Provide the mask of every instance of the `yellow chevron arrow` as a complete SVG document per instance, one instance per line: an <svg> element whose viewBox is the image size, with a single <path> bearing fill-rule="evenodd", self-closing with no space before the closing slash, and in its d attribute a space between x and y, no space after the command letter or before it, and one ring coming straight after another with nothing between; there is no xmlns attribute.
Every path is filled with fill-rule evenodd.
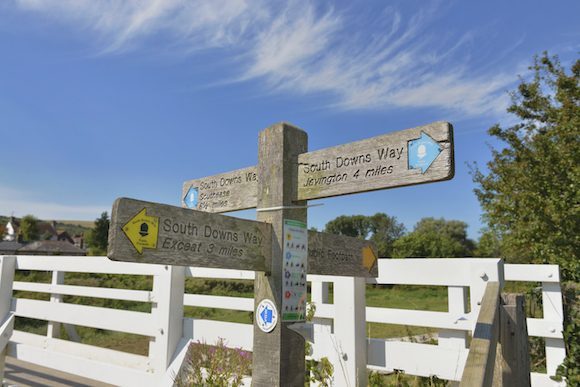
<svg viewBox="0 0 580 387"><path fill-rule="evenodd" d="M139 254L142 254L144 248L157 249L158 230L159 218L157 217L146 215L146 207L127 222L122 228L125 234Z"/></svg>
<svg viewBox="0 0 580 387"><path fill-rule="evenodd" d="M374 251L371 246L367 246L362 248L363 264L364 267L370 272L374 266L378 258L377 257Z"/></svg>

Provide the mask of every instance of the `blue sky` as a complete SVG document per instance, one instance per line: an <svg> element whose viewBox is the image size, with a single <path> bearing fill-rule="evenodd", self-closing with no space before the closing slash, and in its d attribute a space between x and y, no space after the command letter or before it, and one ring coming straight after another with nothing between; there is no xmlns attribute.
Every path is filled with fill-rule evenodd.
<svg viewBox="0 0 580 387"><path fill-rule="evenodd" d="M287 2L223 0L203 1L8 0L0 2L0 216L33 214L44 219L95 219L103 211L110 211L114 199L121 196L178 205L183 181L257 164L257 132L275 122L288 121L308 131L311 151L441 120L450 121L455 127L456 176L452 181L319 200L325 205L309 209L309 225L319 228L338 215L386 213L398 217L410 230L420 218L430 216L467 221L471 238L476 238L481 227L481 211L476 199L467 163L485 164L490 158L489 144L497 146L485 131L495 123L509 124L512 119L504 113L509 100L507 92L514 89L535 54L546 50L559 56L565 65L577 57L580 46L580 1L291 1ZM253 218L255 211L243 211L240 215Z"/></svg>

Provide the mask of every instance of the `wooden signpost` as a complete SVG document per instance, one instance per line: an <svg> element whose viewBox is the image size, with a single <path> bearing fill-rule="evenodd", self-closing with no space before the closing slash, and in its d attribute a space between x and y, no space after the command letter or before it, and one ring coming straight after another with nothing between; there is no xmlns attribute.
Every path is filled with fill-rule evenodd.
<svg viewBox="0 0 580 387"><path fill-rule="evenodd" d="M265 223L186 209L178 207L124 198L115 200L111 216L112 222L110 229L108 255L109 259L142 263L161 263L174 265L266 271L270 271L270 257L272 246L272 236L271 225Z"/></svg>
<svg viewBox="0 0 580 387"><path fill-rule="evenodd" d="M451 179L454 173L452 125L443 121L431 124L308 153L306 132L286 123L275 124L259 133L258 166L184 182L182 193L182 208L127 199L117 199L112 212L108 256L116 260L194 266L255 270L255 313L252 382L256 386L304 386L304 338L293 329L293 323L304 321L306 297L306 273L360 277L378 276L376 247L372 243L354 238L307 231L307 200ZM218 213L257 207L257 221L243 220Z"/></svg>
<svg viewBox="0 0 580 387"><path fill-rule="evenodd" d="M270 224L217 214L213 214L166 205L125 198L116 199L113 206L108 257L113 260L142 263L158 263L187 266L235 269L271 272L269 257L272 249L272 228ZM366 277L374 277L378 276L376 248L372 242L356 238L313 231L308 231L308 274L315 274Z"/></svg>
<svg viewBox="0 0 580 387"><path fill-rule="evenodd" d="M360 277L378 277L377 255L376 246L372 242L352 237L331 234L313 231L308 231L308 274L330 275Z"/></svg>
<svg viewBox="0 0 580 387"><path fill-rule="evenodd" d="M391 133L351 143L311 152L303 153L298 156L297 189L293 196L293 200L309 200L396 187L420 184L451 179L454 174L453 141L452 125L446 122L436 122L427 125ZM186 181L182 189L183 207L211 212L225 212L257 207L257 196L259 175L256 166L209 177Z"/></svg>

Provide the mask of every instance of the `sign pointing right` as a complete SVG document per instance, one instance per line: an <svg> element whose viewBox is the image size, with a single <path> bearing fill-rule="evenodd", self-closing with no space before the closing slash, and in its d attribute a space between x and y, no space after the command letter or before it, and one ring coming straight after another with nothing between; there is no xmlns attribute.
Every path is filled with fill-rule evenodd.
<svg viewBox="0 0 580 387"><path fill-rule="evenodd" d="M421 138L414 140L408 142L408 154L409 152L408 161L409 169L421 169L423 174L427 171L433 162L439 155L441 152L441 148L435 140L425 133L421 131Z"/></svg>

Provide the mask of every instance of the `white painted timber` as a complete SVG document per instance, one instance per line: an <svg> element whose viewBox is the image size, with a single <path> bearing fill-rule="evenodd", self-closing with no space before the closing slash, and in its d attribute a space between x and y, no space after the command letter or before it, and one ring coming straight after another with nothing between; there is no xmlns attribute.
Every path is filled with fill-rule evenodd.
<svg viewBox="0 0 580 387"><path fill-rule="evenodd" d="M254 299L252 298L235 297L217 296L190 294L184 294L184 305L189 306L205 307L210 308L227 309L245 311L254 311Z"/></svg>
<svg viewBox="0 0 580 387"><path fill-rule="evenodd" d="M137 312L64 303L56 304L45 301L26 299L13 299L12 309L17 317L23 317L32 318L50 321L55 321L102 329L118 331L148 336L155 336L156 331L156 327L149 313Z"/></svg>
<svg viewBox="0 0 580 387"><path fill-rule="evenodd" d="M450 287L448 289L448 311L451 316L463 316L467 314L467 293L468 287ZM467 332L462 330L455 330L443 329L439 331L438 338L438 345L442 347L456 348L463 349L467 348ZM458 325L455 322L454 325Z"/></svg>
<svg viewBox="0 0 580 387"><path fill-rule="evenodd" d="M13 288L13 284L15 269L15 257L5 256L0 258L0 319L6 321L10 317L11 303ZM0 380L3 380L6 351L5 347L0 353Z"/></svg>
<svg viewBox="0 0 580 387"><path fill-rule="evenodd" d="M203 278L215 278L226 279L249 280L254 280L255 276L255 272L246 270L222 269L207 268L193 267L186 267L186 277Z"/></svg>
<svg viewBox="0 0 580 387"><path fill-rule="evenodd" d="M312 276L307 276L307 279L312 281L311 284L311 302L317 306L328 302L329 298L329 282L313 281L311 280Z"/></svg>
<svg viewBox="0 0 580 387"><path fill-rule="evenodd" d="M533 372L529 375L531 375L531 387L566 387L566 381L561 381L559 382L551 379L549 375L540 373Z"/></svg>
<svg viewBox="0 0 580 387"><path fill-rule="evenodd" d="M541 265L519 264L504 264L505 274L505 280L508 281L542 282L560 282L559 268L558 265Z"/></svg>
<svg viewBox="0 0 580 387"><path fill-rule="evenodd" d="M44 350L65 353L69 355L83 357L90 360L145 371L149 368L147 357L130 353L73 342L65 340L50 338L44 336L21 331L15 330L11 342L44 349Z"/></svg>
<svg viewBox="0 0 580 387"><path fill-rule="evenodd" d="M5 319L0 327L0 352L4 351L6 346L10 339L13 333L14 322L15 318L13 313L9 313L6 319Z"/></svg>
<svg viewBox="0 0 580 387"><path fill-rule="evenodd" d="M131 263L123 262L114 262L105 257L75 256L71 257L65 256L59 256L57 260L54 256L16 256L16 270L60 271L84 273L119 274L144 275L152 275L160 273L164 270L164 265L148 264L141 264L135 265Z"/></svg>
<svg viewBox="0 0 580 387"><path fill-rule="evenodd" d="M45 367L56 369L73 374L81 375L84 377L116 385L141 387L144 386L153 386L157 385L151 373L137 370L118 365L90 360L86 358L29 345L10 342L8 349L8 354L21 360L29 362Z"/></svg>
<svg viewBox="0 0 580 387"><path fill-rule="evenodd" d="M14 281L14 290L56 294L76 296L100 298L142 302L155 302L154 292L140 290L120 289L84 286L62 285L56 285L41 283Z"/></svg>
<svg viewBox="0 0 580 387"><path fill-rule="evenodd" d="M48 321L47 329L47 336L56 338L60 337L61 326L59 322ZM64 272L60 271L53 271L52 274L51 285L56 285L64 283ZM51 291L50 298L50 302L57 303L61 303L63 299L62 294L52 293Z"/></svg>
<svg viewBox="0 0 580 387"><path fill-rule="evenodd" d="M168 367L163 377L162 384L168 386L173 386L176 379L183 365L184 365L185 357L187 354L189 346L194 340L182 337L177 346L176 347L176 352L173 358L171 363Z"/></svg>
<svg viewBox="0 0 580 387"><path fill-rule="evenodd" d="M542 282L542 295L543 319L547 321L563 321L563 309L561 289L559 283L547 282ZM566 356L566 352L564 342L561 338L552 338L546 337L546 366L548 375L555 375L557 368L564 360ZM556 330L550 333L562 332L562 325L549 327L550 331Z"/></svg>
<svg viewBox="0 0 580 387"><path fill-rule="evenodd" d="M500 259L462 258L407 258L405 259L379 259L379 276L376 278L368 278L366 283L373 284L408 284L442 286L468 286L472 285L472 274L474 270L479 273L486 273L490 281L499 280L497 276L497 269Z"/></svg>
<svg viewBox="0 0 580 387"><path fill-rule="evenodd" d="M180 266L165 266L164 270L161 274L154 276L153 291L156 295L158 302L154 303L151 312L151 319L155 325L154 338L150 341L149 354L151 366L159 372L163 369L163 373L171 363L173 358L176 354L178 345L183 335L183 307L185 272L185 268Z"/></svg>
<svg viewBox="0 0 580 387"><path fill-rule="evenodd" d="M183 324L184 336L186 338L191 339L195 342L203 342L207 344L217 343L220 338L224 338L228 347L233 348L240 348L248 351L252 351L253 345L253 324L248 324L234 323L218 321L184 318Z"/></svg>
<svg viewBox="0 0 580 387"><path fill-rule="evenodd" d="M354 277L338 277L335 281L334 291L335 303L334 333L336 345L339 349L339 355L343 360L340 368L334 370L334 386L351 386L366 387L368 380L366 371L367 357L367 352L364 346L359 345L358 340L366 337L365 298L365 279Z"/></svg>
<svg viewBox="0 0 580 387"><path fill-rule="evenodd" d="M316 307L315 317L318 318L325 318L334 319L335 317L335 313L336 309L334 304L317 304Z"/></svg>
<svg viewBox="0 0 580 387"><path fill-rule="evenodd" d="M389 341L378 339L368 339L368 363L370 369L386 372L391 372L395 370L402 370L407 374L423 376L427 377L435 375L439 378L458 381L461 377L468 353L468 349L460 349L448 348L432 345L403 342Z"/></svg>
<svg viewBox="0 0 580 387"><path fill-rule="evenodd" d="M396 309L388 308L366 307L367 322L374 322L379 323L430 327L443 329L464 330L470 330L473 325L473 319L471 314L451 314L447 312L439 312L415 310Z"/></svg>
<svg viewBox="0 0 580 387"><path fill-rule="evenodd" d="M534 318L527 318L527 327L529 336L550 338L557 339L563 339L563 321L552 321L544 319Z"/></svg>

